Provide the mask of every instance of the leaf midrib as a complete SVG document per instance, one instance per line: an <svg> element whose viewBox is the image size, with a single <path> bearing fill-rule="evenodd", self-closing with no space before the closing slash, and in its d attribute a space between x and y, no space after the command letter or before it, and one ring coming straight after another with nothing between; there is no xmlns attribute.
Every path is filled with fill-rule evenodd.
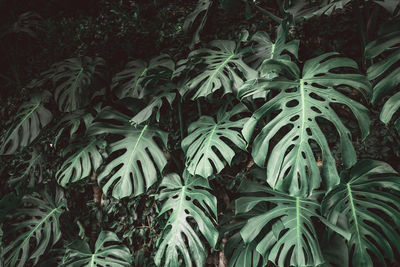
<svg viewBox="0 0 400 267"><path fill-rule="evenodd" d="M356 229L357 238L360 245L358 246L361 253L363 255L362 244L360 237L362 235L360 233L358 220L356 212L356 207L355 207L353 198L352 194L352 190L350 184L351 183L347 183L347 191L349 198L350 203L352 212L352 215L354 219L354 222Z"/></svg>
<svg viewBox="0 0 400 267"><path fill-rule="evenodd" d="M41 103L41 101L38 101L35 105L31 110L31 111L26 114L23 118L17 125L11 133L7 139L7 140L12 136L13 136L15 131L18 131L21 125L25 122L27 118L31 116L36 110L37 109L38 109ZM9 142L7 141L2 145L4 145Z"/></svg>
<svg viewBox="0 0 400 267"><path fill-rule="evenodd" d="M185 197L186 186L182 186L181 192L179 198L180 199L179 202L178 207L176 211L176 214L178 215L175 216L178 220L181 219L182 216L181 215L184 204L183 205ZM176 237L177 237L179 233L177 233L178 229L178 227L173 227L172 237L171 243L174 244L176 244Z"/></svg>
<svg viewBox="0 0 400 267"><path fill-rule="evenodd" d="M44 222L48 220L47 219L53 215L53 213L54 213L59 210L59 207L58 207L56 208L55 208L42 219L29 233L28 235L18 247L19 248L15 250L19 250L31 237Z"/></svg>
<svg viewBox="0 0 400 267"><path fill-rule="evenodd" d="M212 139L219 124L217 123L216 123L211 131L211 132L208 138L207 139L206 145L204 151L204 156L208 155L209 147L210 149ZM195 173L197 173L197 169L198 165L196 167Z"/></svg>
<svg viewBox="0 0 400 267"><path fill-rule="evenodd" d="M148 126L149 125L145 125L140 134L135 144L131 153L127 164L125 168L124 178L125 177L129 174L129 173L131 170L132 161L136 152L137 147L145 132Z"/></svg>
<svg viewBox="0 0 400 267"><path fill-rule="evenodd" d="M206 88L208 87L210 83L219 72L221 69L222 68L231 60L231 58L235 56L235 54L231 54L229 57L224 60L222 64L220 64L210 77L207 81Z"/></svg>
<svg viewBox="0 0 400 267"><path fill-rule="evenodd" d="M300 197L296 197L296 229L297 247L296 254L297 262L299 265L300 257L299 259L299 254L301 239L301 231L300 226L301 228L300 213L300 207L301 209L300 202Z"/></svg>

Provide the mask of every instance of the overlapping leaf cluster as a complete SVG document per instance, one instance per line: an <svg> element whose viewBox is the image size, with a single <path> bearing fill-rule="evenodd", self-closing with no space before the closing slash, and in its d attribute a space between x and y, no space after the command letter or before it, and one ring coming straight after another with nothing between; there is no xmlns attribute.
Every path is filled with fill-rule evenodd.
<svg viewBox="0 0 400 267"><path fill-rule="evenodd" d="M137 254L122 243L133 223L117 226L124 234L111 232L107 221L98 219L102 212L112 214L119 207L145 196L152 200L150 208L158 211L154 222L139 227L157 231L151 257L157 266L205 266L209 251L224 250L229 266L264 266L272 263L278 266L315 266L326 263L335 264L324 249L335 239L341 240L353 266L383 265L396 260L400 251L400 175L386 163L373 160L358 160L354 143L355 137L368 138L370 124L369 103L376 104L389 92L394 92L382 107L381 118L387 125L399 107L399 29L385 34L366 46L365 58L374 61L364 75L355 61L333 51L310 59L299 59L299 41L289 35L290 26L313 16L327 15L348 5L350 1L324 1L313 4L303 1L281 6L282 19L252 2L244 1L248 13L252 7L280 23L277 29L275 41L264 31L256 32L250 36L245 30L238 40L214 40L205 45L199 45L199 35L206 22L208 12L218 1L201 1L183 24L185 32L196 25L191 51L177 60L165 53L149 60L134 59L113 76L109 85L106 79L106 63L102 58L78 57L68 59L55 64L27 86L33 92L30 99L21 105L1 143L0 154L4 156L29 154L27 170L8 182L13 185L29 181L25 194L15 201L20 208L7 210L2 228L4 232L1 253L5 266L24 266L30 264L56 264L60 266L131 266ZM93 228L98 230L88 238L81 221L75 220L63 192L79 188L81 184L92 185L97 220ZM222 197L215 184L227 177L243 180L234 195L239 197L226 205L227 211L216 201ZM55 170L47 172L51 179L43 179L41 165L48 154L56 157ZM389 1L373 1L395 15L398 7ZM48 133L52 136L49 147L42 146ZM359 132L349 130L349 122L358 125ZM134 213L131 223L144 214ZM336 146L327 136L336 136ZM46 253L59 256L46 258ZM397 119L394 126L400 129Z"/></svg>

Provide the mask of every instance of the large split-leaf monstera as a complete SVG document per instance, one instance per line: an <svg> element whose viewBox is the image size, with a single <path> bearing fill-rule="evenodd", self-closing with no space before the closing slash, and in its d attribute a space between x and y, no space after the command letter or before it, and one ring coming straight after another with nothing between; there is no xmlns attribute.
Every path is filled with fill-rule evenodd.
<svg viewBox="0 0 400 267"><path fill-rule="evenodd" d="M245 97L260 92L272 90L277 93L274 97L257 110L246 123L242 131L245 138L249 142L260 118L279 112L262 129L253 142L252 155L256 164L263 167L267 166L267 180L271 187L287 192L293 195L304 195L319 187L322 179L315 155L310 142L315 142L320 148L322 159L322 172L324 179L324 184L328 190L339 183L339 176L336 169L336 162L332 154L327 140L317 121L317 117L330 121L336 129L340 138L340 149L343 162L347 169L356 163L356 154L351 141L351 134L333 108L332 104L341 104L346 106L352 111L359 123L363 139L369 134L369 121L368 110L362 105L341 93L337 86L344 86L351 87L363 93L370 91L370 85L363 75L351 73L337 73L332 71L339 68L348 68L357 69L357 64L351 59L339 57L336 53L328 53L306 61L301 76L299 68L291 61L266 60L261 68L261 73L269 73L273 70L281 74L272 80L268 78L260 78L257 83L241 91L240 96ZM286 132L268 154L271 140L278 132L286 129Z"/></svg>
<svg viewBox="0 0 400 267"><path fill-rule="evenodd" d="M182 148L186 155L186 160L187 170L193 175L199 175L205 178L210 177L214 172L214 167L217 174L223 169L225 165L223 160L230 164L235 154L234 150L226 143L227 139L240 149L245 150L246 144L240 132L247 118L243 118L236 120L232 120L232 117L236 116L248 111L244 104L240 104L228 111L226 110L227 106L219 110L216 121L211 116L202 116L188 127L189 134L182 142ZM218 154L213 150L216 150L220 153Z"/></svg>
<svg viewBox="0 0 400 267"><path fill-rule="evenodd" d="M322 203L322 211L332 223L336 224L340 214L344 214L347 218L352 236L349 242L349 248L352 252L353 266L373 266L377 262L386 267L385 258L394 261L394 251L400 252L400 236L396 230L400 228L400 177L398 173L386 163L372 160L363 160L356 164L350 171L344 172L341 176L341 183L326 195Z"/></svg>
<svg viewBox="0 0 400 267"><path fill-rule="evenodd" d="M127 97L142 98L146 94L145 90L150 84L154 86L160 80L167 80L170 78L175 67L174 63L168 55L164 54L153 58L148 62L141 60L134 60L127 63L125 69L115 75L113 79L112 86L113 91L115 92L120 99Z"/></svg>
<svg viewBox="0 0 400 267"><path fill-rule="evenodd" d="M19 149L29 145L39 134L42 129L52 120L53 116L51 112L43 106L49 98L51 93L45 91L41 91L33 94L30 100L22 104L19 109L13 124L11 126L5 135L1 146L0 147L0 154L7 155L15 153Z"/></svg>
<svg viewBox="0 0 400 267"><path fill-rule="evenodd" d="M66 207L66 200L61 189L57 188L54 197L44 190L41 194L27 195L22 199L22 207L16 210L11 215L10 220L10 224L6 224L12 228L4 232L7 234L3 240L8 240L2 255L5 260L5 265L10 266L23 267L29 262L37 263L40 257L50 248L56 244L61 237L61 232L59 219Z"/></svg>
<svg viewBox="0 0 400 267"><path fill-rule="evenodd" d="M92 172L97 170L103 161L103 157L100 151L105 149L106 143L105 141L100 139L94 138L85 138L82 142L75 144L71 145L64 151L64 155L68 155L68 156L56 174L56 178L59 184L64 187L70 183L78 181L85 178L89 176Z"/></svg>
<svg viewBox="0 0 400 267"><path fill-rule="evenodd" d="M289 262L291 266L316 266L323 263L324 259L319 244L319 239L312 218L316 218L327 227L337 232L347 239L350 239L350 234L331 223L319 214L320 204L315 199L309 198L293 197L269 188L265 186L253 183L245 182L241 184L240 190L244 193L249 194L259 194L255 196L245 196L236 200L236 213L247 213L262 202L274 206L249 219L240 231L241 236L246 243L250 243L260 235L262 235L261 239L256 246L256 250L267 260L271 261L279 266L286 266Z"/></svg>
<svg viewBox="0 0 400 267"><path fill-rule="evenodd" d="M253 79L257 77L257 72L248 66L242 59L245 50L240 50L234 41L228 40L215 40L209 43L210 48L204 48L193 51L189 54L189 58L201 58L197 65L205 65L204 69L201 70L200 74L188 81L187 86L189 92L194 91L193 99L201 97L206 97L219 89L222 89L224 94L234 92L241 87L245 79Z"/></svg>
<svg viewBox="0 0 400 267"><path fill-rule="evenodd" d="M87 105L91 97L91 93L95 92L94 87L95 81L101 79L101 68L105 66L105 61L101 58L79 57L81 58L71 58L54 64L48 71L43 74L43 78L39 83L44 83L50 80L55 88L54 93L54 97L58 105L60 111L69 112L79 109Z"/></svg>
<svg viewBox="0 0 400 267"><path fill-rule="evenodd" d="M167 162L166 158L163 151L159 146L154 139L156 138L161 141L162 145L166 148L167 138L167 133L148 125L133 126L129 123L130 117L107 106L97 115L96 120L88 130L88 136L106 134L111 134L119 136L118 139L113 139L108 146L109 157L103 169L98 175L98 180L104 192L118 199L132 195L136 196L141 194L152 185L154 184L157 178L157 173L162 171Z"/></svg>
<svg viewBox="0 0 400 267"><path fill-rule="evenodd" d="M218 232L214 225L215 219L217 216L217 206L216 199L211 193L207 191L210 188L207 180L198 176L193 177L185 171L183 179L178 175L174 173L165 176L160 186L162 189L159 195L158 199L164 202L160 211L160 215L166 214L171 211L169 218L163 230L155 257L155 263L159 266L179 266L184 262L185 266L193 266L192 261L198 266L204 266L207 253L204 245L199 236L199 232L203 235L213 249L218 239ZM192 219L196 226L193 226Z"/></svg>

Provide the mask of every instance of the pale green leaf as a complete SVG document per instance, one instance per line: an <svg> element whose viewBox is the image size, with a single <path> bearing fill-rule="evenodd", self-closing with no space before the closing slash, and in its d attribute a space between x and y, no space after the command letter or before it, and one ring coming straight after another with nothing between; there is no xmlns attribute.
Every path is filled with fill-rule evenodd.
<svg viewBox="0 0 400 267"><path fill-rule="evenodd" d="M255 164L267 168L267 181L272 188L287 192L292 195L302 196L310 193L315 189L320 187L322 180L325 187L329 190L335 185L339 183L339 176L336 169L336 161L332 154L328 142L316 119L325 119L332 123L340 137L339 147L344 165L347 169L356 163L356 153L351 141L351 134L333 108L331 104L339 104L347 106L354 114L359 123L363 140L369 133L369 127L370 121L367 108L340 92L337 86L347 86L364 93L370 89L370 85L365 77L359 74L343 72L335 74L332 70L340 68L348 68L357 69L357 65L352 59L337 57L337 53L328 53L306 61L300 77L300 71L295 64L289 61L268 60L263 63L261 73L267 73L272 70L283 74L271 80L263 78L259 79L258 83L241 90L241 96L245 97L256 93L273 90L278 93L254 113L244 126L242 132L245 138L249 142L259 120L265 116L275 114L261 130L254 140L252 148L252 154ZM322 158L322 167L321 172L317 164L316 152L312 147L311 142L317 144ZM277 133L283 131L283 135L277 143L270 149L271 141Z"/></svg>
<svg viewBox="0 0 400 267"><path fill-rule="evenodd" d="M226 108L221 108L218 112L216 121L211 116L203 116L189 126L188 130L189 134L182 142L182 148L185 153L187 170L193 175L199 175L205 178L209 177L214 173L218 173L225 167L224 160L230 165L235 153L226 140L228 140L240 149L245 150L246 144L240 132L247 118L243 118L236 120L232 120L233 117L249 110L242 104L238 104L228 112Z"/></svg>
<svg viewBox="0 0 400 267"><path fill-rule="evenodd" d="M163 202L159 215L169 214L158 243L158 249L155 256L155 262L157 266L193 266L192 261L197 266L204 266L206 261L207 251L199 235L201 233L213 249L218 239L218 232L214 225L217 215L217 205L216 198L208 192L210 188L207 180L198 176L194 177L185 172L183 179L178 175L174 173L165 176L160 186L162 189L157 199Z"/></svg>

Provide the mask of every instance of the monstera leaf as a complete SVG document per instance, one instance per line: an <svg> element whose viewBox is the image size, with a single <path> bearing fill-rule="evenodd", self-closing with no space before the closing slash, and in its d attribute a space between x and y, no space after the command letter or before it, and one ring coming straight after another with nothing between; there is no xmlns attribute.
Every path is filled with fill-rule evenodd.
<svg viewBox="0 0 400 267"><path fill-rule="evenodd" d="M169 104L171 106L176 96L176 93L167 91L154 96L148 105L134 116L130 121L133 125L138 125L146 121L150 118L154 111L155 110L157 110L157 121L159 121L160 112L161 106L162 108L164 101L163 103L164 98Z"/></svg>
<svg viewBox="0 0 400 267"><path fill-rule="evenodd" d="M287 13L291 14L294 20L308 19L314 16L328 15L329 17L336 9L343 9L346 5L350 3L351 0L326 0L320 1L319 5L315 5L315 4L305 0L301 0L299 1L295 1L291 7L286 10Z"/></svg>
<svg viewBox="0 0 400 267"><path fill-rule="evenodd" d="M227 238L227 242L224 246L224 254L228 261L228 267L254 266L259 266L263 261L262 257L256 249L259 240L254 240L245 244L240 234L240 230L246 223L248 219L256 215L256 212L251 211L244 214L236 215L237 216L224 215L223 219L229 223L223 226L220 232L224 233Z"/></svg>
<svg viewBox="0 0 400 267"><path fill-rule="evenodd" d="M46 154L42 150L35 146L31 151L28 152L28 158L23 157L20 163L17 168L19 170L9 178L8 183L14 186L17 184L22 184L26 185L30 188L34 188L35 185L43 181L44 175L47 171L46 166L47 161Z"/></svg>
<svg viewBox="0 0 400 267"><path fill-rule="evenodd" d="M350 252L352 251L353 266L375 266L379 261L382 266L386 266L385 261L385 257L393 262L394 260L394 250L400 252L400 235L397 233L400 228L400 176L387 164L382 162L371 160L363 160L355 165L351 170L342 174L342 179L341 183L326 195L322 203L322 211L332 223L336 224L341 213L347 217L352 235L348 244Z"/></svg>
<svg viewBox="0 0 400 267"><path fill-rule="evenodd" d="M197 176L192 178L186 171L183 179L174 173L165 176L160 186L163 188L160 193L158 199L164 201L159 216L168 214L169 218L163 230L155 257L155 262L157 266L193 266L192 261L198 266L204 266L207 254L199 235L200 232L214 249L218 238L218 232L214 225L217 214L216 198L206 190L210 188L207 180Z"/></svg>
<svg viewBox="0 0 400 267"><path fill-rule="evenodd" d="M6 235L4 240L8 240L2 255L4 257L6 266L14 266L21 267L32 261L35 264L44 253L50 248L57 243L61 236L59 221L60 216L63 212L66 206L66 200L61 190L57 188L54 199L46 191L39 195L28 195L23 197L22 202L23 207L14 211L6 224L10 229L4 232Z"/></svg>
<svg viewBox="0 0 400 267"><path fill-rule="evenodd" d="M228 140L240 149L245 150L246 144L238 130L242 129L247 118L243 118L238 120L232 120L233 117L249 110L242 104L239 104L227 113L226 107L219 110L217 116L217 122L211 116L203 116L197 121L191 124L188 129L189 134L182 142L182 148L186 155L186 162L187 170L193 175L199 175L206 178L212 175L214 171L213 164L217 174L224 168L224 159L229 165L235 154L234 150L227 143Z"/></svg>
<svg viewBox="0 0 400 267"><path fill-rule="evenodd" d="M397 65L400 61L400 31L394 31L381 37L376 40L371 42L366 46L365 55L367 59L381 59L369 67L367 73L369 80L374 81L373 93L371 101L374 104L378 103L383 97L389 93L396 92L400 85L400 67ZM383 108L381 113L380 118L387 125L400 106L400 94L398 91L388 99ZM396 120L395 124L399 124L400 120Z"/></svg>
<svg viewBox="0 0 400 267"><path fill-rule="evenodd" d="M316 200L290 196L276 191L262 185L245 182L240 185L239 191L257 196L245 196L236 200L236 213L246 213L250 211L260 203L267 203L274 206L249 219L240 231L241 236L246 243L251 242L261 235L262 239L257 243L256 250L263 256L265 261L269 260L278 266L285 266L290 264L290 266L316 266L324 262L323 256L318 241L318 236L312 219L315 218L325 225L348 239L351 235L328 221L319 214L320 205Z"/></svg>
<svg viewBox="0 0 400 267"><path fill-rule="evenodd" d="M87 105L94 90L93 85L96 79L100 79L102 75L99 69L105 65L104 59L100 58L80 57L82 58L71 58L54 64L47 72L43 73L43 79L39 81L37 86L47 80L51 81L54 87L55 87L54 96L60 111L67 112L74 111Z"/></svg>
<svg viewBox="0 0 400 267"><path fill-rule="evenodd" d="M83 109L80 109L73 112L69 113L68 113L62 117L60 121L58 122L56 127L57 129L57 134L56 134L54 143L55 145L56 146L61 136L66 132L68 132L69 140L73 139L74 135L78 135L77 134L80 128L82 128L87 129L94 119L94 116L89 112Z"/></svg>
<svg viewBox="0 0 400 267"><path fill-rule="evenodd" d="M224 94L233 92L243 84L243 79L253 79L257 77L257 72L244 63L243 59L242 59L244 51L237 48L234 41L226 40L215 40L209 43L210 48L205 48L193 51L189 54L189 58L198 57L201 59L197 65L205 65L204 69L201 69L200 74L188 81L187 85L186 85L189 91L195 91L192 100L201 97L206 97L219 89L223 90Z"/></svg>
<svg viewBox="0 0 400 267"><path fill-rule="evenodd" d="M186 18L183 25L183 29L186 33L187 32L192 28L197 18L200 18L200 22L195 31L193 37L190 47L192 49L194 45L200 42L200 33L202 30L206 22L207 18L208 11L213 2L213 0L199 0L196 6L196 7Z"/></svg>
<svg viewBox="0 0 400 267"><path fill-rule="evenodd" d="M128 62L124 70L116 74L112 83L112 88L120 99L127 97L142 98L146 94L145 90L147 86L152 83L156 83L160 80L169 80L174 70L174 63L168 55L163 54L151 59L148 63L142 60L135 60Z"/></svg>
<svg viewBox="0 0 400 267"><path fill-rule="evenodd" d="M130 251L126 246L118 244L120 241L118 237L115 233L107 231L102 231L98 237L95 244L94 251L92 251L88 243L83 240L79 240L72 243L67 247L66 257L64 265L74 267L88 266L93 267L104 267L108 266L119 267L128 267L132 266L132 257Z"/></svg>
<svg viewBox="0 0 400 267"><path fill-rule="evenodd" d="M41 16L34 12L26 12L19 15L17 21L16 21L10 25L9 26L5 31L0 34L0 38L4 37L5 35L12 34L12 33L17 34L24 33L36 39L37 37L37 33L42 30L43 30L43 20Z"/></svg>
<svg viewBox="0 0 400 267"><path fill-rule="evenodd" d="M104 150L107 143L103 140L95 138L85 139L83 141L73 145L68 146L66 150L64 151L64 155L70 155L63 163L59 170L57 171L56 176L57 181L61 186L66 187L70 183L76 182L89 176L91 172L96 171L103 162L103 158L100 150Z"/></svg>
<svg viewBox="0 0 400 267"><path fill-rule="evenodd" d="M154 184L157 178L157 171L162 171L167 162L163 151L155 141L155 138L159 139L165 148L167 141L167 133L163 132L148 125L133 126L129 122L130 117L111 108L104 108L96 118L96 120L88 130L88 135L112 134L118 136L118 139L113 138L108 147L109 158L104 169L98 174L98 180L101 185L104 193L109 194L118 199L132 195L136 196L141 194L152 185Z"/></svg>
<svg viewBox="0 0 400 267"><path fill-rule="evenodd" d="M50 93L46 91L42 91L33 94L30 100L22 104L19 109L13 123L5 135L1 146L0 147L0 154L7 155L15 153L19 149L28 145L38 136L40 132L52 119L52 113L42 105L48 100Z"/></svg>
<svg viewBox="0 0 400 267"><path fill-rule="evenodd" d="M322 172L324 179L324 184L329 190L340 181L336 168L336 162L332 154L327 140L317 121L320 118L330 121L336 129L340 138L339 146L344 165L347 169L356 163L356 154L351 141L351 134L334 110L332 104L341 104L346 106L352 111L359 123L363 139L368 135L370 122L368 111L365 107L341 93L338 85L350 87L363 93L363 89L369 91L370 85L363 75L351 73L334 73L339 68L348 68L357 69L357 65L352 59L337 57L337 53L328 53L306 61L301 76L298 68L293 62L270 60L264 62L261 72L269 72L274 69L283 74L273 80L260 78L258 83L241 91L241 96L248 96L258 92L273 90L277 92L276 96L259 108L245 124L242 131L245 138L249 142L258 121L266 115L278 112L262 129L253 142L252 155L255 163L262 167L267 166L267 181L271 187L295 195L304 195L319 187L321 183L321 176L312 145L317 145L321 153L322 161ZM271 141L278 131L284 134L269 153L269 149Z"/></svg>
<svg viewBox="0 0 400 267"><path fill-rule="evenodd" d="M376 1L372 1L382 7L389 12L392 16L395 15L397 15L395 13L396 9L400 4L398 0L374 0ZM396 12L397 13L398 15L398 12Z"/></svg>
<svg viewBox="0 0 400 267"><path fill-rule="evenodd" d="M281 59L279 58L290 60L290 56L282 52L286 51L292 54L298 59L298 54L299 40L293 40L289 42L286 41L286 33L284 29L280 26L277 32L277 37L275 43L271 41L270 37L266 32L262 31L257 32L253 35L251 39L255 44L252 48L253 48L253 54L246 58L246 62L250 64L253 68L258 69L262 62L267 59Z"/></svg>

